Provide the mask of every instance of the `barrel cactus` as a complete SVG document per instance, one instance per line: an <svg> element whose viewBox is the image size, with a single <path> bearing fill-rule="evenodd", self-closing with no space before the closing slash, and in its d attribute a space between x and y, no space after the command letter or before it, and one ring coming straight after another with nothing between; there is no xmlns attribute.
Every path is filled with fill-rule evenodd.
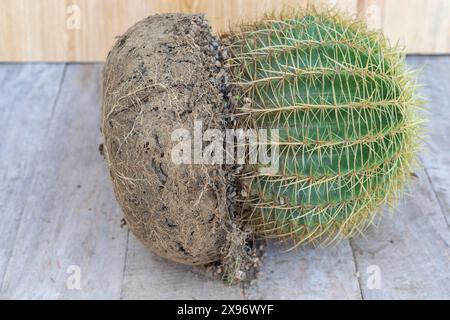
<svg viewBox="0 0 450 320"><path fill-rule="evenodd" d="M218 38L212 32L204 16L195 14L167 14L151 16L139 22L118 39L107 58L103 75L103 149L117 199L123 210L125 219L132 233L155 253L176 262L199 265L220 261L219 272L228 281L251 278L260 261L261 249L257 242L247 241L253 235L293 239L296 244L308 242L321 244L360 233L375 221L377 213L397 200L415 165L421 126L417 111L420 104L414 78L406 68L402 51L393 46L379 33L368 29L363 22L336 13L307 11L267 16L259 21L240 26ZM250 151L256 149L268 151L273 161L253 161ZM266 133L268 139L242 140L238 132ZM238 153L243 143L249 145L248 152ZM228 155L235 153L238 161L228 162ZM216 140L223 132L227 141ZM203 163L209 154L214 161ZM233 131L231 144L228 138L228 131ZM227 161L220 162L221 153Z"/></svg>
<svg viewBox="0 0 450 320"><path fill-rule="evenodd" d="M416 110L421 105L415 93L416 83L405 65L402 50L391 44L381 33L369 30L364 22L328 12L308 12L268 16L257 22L240 26L223 37L231 53L228 63L232 81L233 95L237 102L237 124L247 129L278 129L276 142L268 141L269 150L279 153L279 168L277 172L264 172L262 164L248 165L249 171L240 178L248 196L245 201L249 208L247 216L257 234L267 237L291 238L297 243L309 242L321 244L360 233L373 223L381 208L391 205L397 200L400 191L410 176L414 164L420 126Z"/></svg>

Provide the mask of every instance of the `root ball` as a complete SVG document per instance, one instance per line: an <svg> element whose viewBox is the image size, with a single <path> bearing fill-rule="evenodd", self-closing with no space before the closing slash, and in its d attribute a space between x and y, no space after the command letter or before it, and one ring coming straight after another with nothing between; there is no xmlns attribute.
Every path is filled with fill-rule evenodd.
<svg viewBox="0 0 450 320"><path fill-rule="evenodd" d="M217 41L211 34L208 24L202 15L164 14L149 17L137 23L118 39L108 56L104 70L103 95L103 116L102 131L105 139L104 150L114 187L115 194L124 213L125 219L133 234L156 253L171 260L187 264L204 264L220 259L226 242L228 217L225 174L219 167L194 164L175 164L171 158L171 151L176 142L172 141L171 136L175 129L184 128L191 132L195 121L201 121L214 128L224 127L222 112L225 102L217 79L220 69L215 59L217 47L210 44Z"/></svg>

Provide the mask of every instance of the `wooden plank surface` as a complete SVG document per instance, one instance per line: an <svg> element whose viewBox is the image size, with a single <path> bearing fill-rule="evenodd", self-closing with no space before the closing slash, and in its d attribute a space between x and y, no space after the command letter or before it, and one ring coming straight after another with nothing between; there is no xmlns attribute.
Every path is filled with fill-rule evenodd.
<svg viewBox="0 0 450 320"><path fill-rule="evenodd" d="M45 144L45 138L47 131L47 127L51 120L55 103L60 89L60 85L63 78L65 65L57 65L7 64L0 67L0 177L0 215L1 219L0 228L0 287L1 287L7 266L16 240L17 230L25 208L24 200L30 195L30 184L33 178L37 163L34 161L37 153Z"/></svg>
<svg viewBox="0 0 450 320"><path fill-rule="evenodd" d="M366 235L366 239L362 238L351 240L355 255L357 267L361 278L361 287L364 299L450 299L450 231L427 177L423 171L418 171L410 192L411 196L406 197L393 217L386 215L383 219L378 228L370 230Z"/></svg>
<svg viewBox="0 0 450 320"><path fill-rule="evenodd" d="M357 266L362 278L361 287L365 299L450 299L450 227L448 223L450 216L450 185L449 181L450 153L447 142L450 134L450 100L449 96L450 80L450 57L409 57L408 62L412 68L422 69L420 82L423 86L421 93L427 101L427 135L422 153L423 169L417 171L418 178L414 179L408 190L409 195L405 196L394 216L385 216L378 229L371 230L367 235L367 239L356 239L351 241L355 252ZM379 272L381 282L379 288L373 288L372 278L377 276L374 272Z"/></svg>
<svg viewBox="0 0 450 320"><path fill-rule="evenodd" d="M368 232L365 239L360 239L351 240L355 254L356 261L361 280L361 287L364 299L450 299L450 231L433 193L427 177L421 170L410 192L412 196L406 197L394 216L386 216L377 229L373 229ZM379 286L374 285L372 278L376 279L379 276Z"/></svg>
<svg viewBox="0 0 450 320"><path fill-rule="evenodd" d="M157 256L144 247L131 233L130 235L126 264L126 271L124 277L122 293L122 299L195 299L193 300L206 299L220 300L227 299L243 299L242 285L230 286L225 286L221 281L208 279L200 268L181 265L166 260Z"/></svg>
<svg viewBox="0 0 450 320"><path fill-rule="evenodd" d="M120 228L121 213L115 201L105 164L96 149L100 139L99 125L101 65L54 65L50 64L0 65L0 176L5 183L0 184L0 261L1 283L0 298L85 298L142 299L149 298L226 299L311 299L450 298L450 228L448 224L449 200L448 170L450 157L446 142L450 130L449 79L450 57L414 57L407 60L415 66L424 65L421 82L427 86L421 90L429 101L430 118L427 151L423 156L425 170L418 171L408 194L393 217L385 216L378 228L370 230L365 237L324 249L301 248L286 253L281 246L270 243L260 278L249 286L225 287L221 282L208 280L199 269L174 264L156 256L143 247L125 227ZM80 290L74 289L72 279L80 271Z"/></svg>
<svg viewBox="0 0 450 320"><path fill-rule="evenodd" d="M0 2L0 61L103 61L116 38L136 22L149 15L168 12L205 13L210 21L214 30L219 32L226 30L232 25L243 20L252 20L268 12L285 8L303 8L310 4L314 4L320 7L328 7L335 6L346 12L364 17L373 28L382 29L394 44L399 40L409 53L450 53L450 1L444 0L427 1L423 0L301 0L175 0L168 1L148 0L4 0Z"/></svg>
<svg viewBox="0 0 450 320"><path fill-rule="evenodd" d="M443 213L448 224L450 225L450 150L448 142L450 131L450 65L448 56L441 56L439 57L410 57L408 60L411 65L421 69L421 77L423 85L422 94L427 101L428 107L427 114L426 133L428 137L425 141L424 151L421 156L425 165L425 169L428 177L431 180L434 193L436 194L438 203Z"/></svg>
<svg viewBox="0 0 450 320"><path fill-rule="evenodd" d="M288 246L270 242L265 260L261 271L262 275L251 285L245 287L245 298L251 299L361 299L361 294L351 248L347 240L337 245L326 248L303 247L287 252Z"/></svg>
<svg viewBox="0 0 450 320"><path fill-rule="evenodd" d="M46 104L35 105L33 99L17 107L30 118L7 125L26 134L22 137L18 134L5 142L13 149L18 144L39 143L33 154L27 154L35 166L32 176L27 181L19 168L15 174L17 179L27 184L28 192L19 189L13 190L19 195L13 198L17 206L5 213L20 219L17 233L2 284L1 298L119 298L120 294L126 246L127 230L120 228L121 213L114 199L107 171L98 150L100 139L99 125L100 103L100 65L69 65L62 82L58 100L48 113L47 120L38 122L41 112L45 113ZM32 83L32 79L22 93L26 94L26 90L43 90L42 83ZM42 72L49 72L56 68L44 65ZM31 134L40 129L46 133L36 137ZM2 111L11 112L13 106L3 106ZM16 150L10 154L10 162L20 149ZM62 73L55 70L57 77ZM59 83L52 83L57 89ZM31 71L28 76L34 75Z"/></svg>

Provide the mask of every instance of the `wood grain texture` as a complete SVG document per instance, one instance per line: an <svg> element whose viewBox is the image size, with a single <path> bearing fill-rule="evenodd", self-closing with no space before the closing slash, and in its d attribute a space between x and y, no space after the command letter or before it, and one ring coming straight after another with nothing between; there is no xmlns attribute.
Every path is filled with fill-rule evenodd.
<svg viewBox="0 0 450 320"><path fill-rule="evenodd" d="M365 237L324 249L301 248L286 253L283 247L270 242L260 278L250 286L225 287L221 282L207 280L199 269L174 264L156 256L143 247L126 228L120 228L121 212L115 201L105 164L96 149L100 139L99 125L101 65L26 64L22 65L0 64L0 179L0 259L1 299L49 298L174 299L251 299L323 299L404 299L435 298L448 299L450 295L450 228L448 224L450 198L448 180L450 151L446 144L450 133L449 81L450 57L412 57L407 62L417 67L424 66L421 74L422 94L428 99L429 133L423 158L424 170L418 171L409 192L393 217L386 215L378 228L369 231ZM66 273L71 265L79 266L81 273L81 290L69 290L66 283L70 275ZM381 282L378 289L370 286L375 270L379 270Z"/></svg>
<svg viewBox="0 0 450 320"><path fill-rule="evenodd" d="M366 235L366 239L362 238L351 240L355 255L358 270L361 277L361 287L364 299L448 299L450 295L450 231L443 216L426 175L421 170L410 191L411 197L406 197L394 216L386 215L377 229L370 230ZM379 276L379 286L374 286L373 280Z"/></svg>
<svg viewBox="0 0 450 320"><path fill-rule="evenodd" d="M265 260L263 265L261 277L245 290L245 298L251 299L361 299L361 295L351 248L347 240L333 247L324 248L301 247L292 251L286 252L289 247L278 245L274 242L270 242Z"/></svg>
<svg viewBox="0 0 450 320"><path fill-rule="evenodd" d="M304 8L310 3L323 7L335 6L346 12L364 17L373 28L382 29L389 37L393 43L400 42L409 53L450 53L450 1L444 0L427 1L423 0L301 0L175 0L168 1L149 0L4 0L0 2L0 61L103 61L116 38L136 22L149 15L168 12L205 13L210 21L215 31L224 31L237 22L254 19L268 12L285 8Z"/></svg>
<svg viewBox="0 0 450 320"><path fill-rule="evenodd" d="M29 113L28 122L19 121L9 124L10 128L18 127L18 134L5 141L11 149L24 144L24 148L30 143L40 143L39 148L28 156L35 166L31 179L26 180L21 170L16 172L17 178L27 184L28 192L14 190L20 195L13 199L18 207L10 209L9 214L20 221L11 254L3 280L0 296L4 298L33 298L37 299L58 298L119 298L125 257L127 230L120 228L121 213L114 198L105 165L98 151L98 144L100 140L99 124L100 104L100 65L68 65L58 100L50 111L35 109L42 105L33 106L33 101L20 106L23 113ZM66 282L79 270L80 287ZM40 91L42 87L40 83L30 83L28 90ZM40 112L50 114L45 120L39 122ZM33 137L32 133L43 129L45 134ZM16 149L9 160L14 161L15 152L20 151ZM49 73L55 67L47 66Z"/></svg>
<svg viewBox="0 0 450 320"><path fill-rule="evenodd" d="M224 299L243 299L243 291L241 285L231 286L226 286L220 281L207 279L201 269L194 267L182 265L166 260L152 253L146 248L130 233L126 263L126 270L124 276L122 294L122 299L192 299L196 300L201 299L223 300Z"/></svg>
<svg viewBox="0 0 450 320"><path fill-rule="evenodd" d="M427 138L424 142L424 151L421 156L424 164L426 173L429 179L432 183L433 190L437 197L438 203L445 217L447 223L450 227L450 176L449 172L450 164L450 150L448 141L450 133L450 97L449 93L450 85L450 57L442 56L438 57L410 57L408 61L410 65L420 70L420 79L423 86L421 93L426 102L426 132Z"/></svg>
<svg viewBox="0 0 450 320"><path fill-rule="evenodd" d="M428 120L428 136L425 140L423 156L423 169L415 173L419 176L413 180L405 197L393 216L385 216L378 229L373 229L366 235L366 239L356 239L351 241L355 254L358 270L361 276L361 287L364 299L450 299L450 227L447 222L450 217L450 186L449 182L450 150L447 143L450 132L450 103L448 90L450 86L450 57L410 57L407 62L415 69L422 68L420 81L424 86L421 93L428 101L426 105ZM377 269L380 273L381 285L378 289L369 284Z"/></svg>
<svg viewBox="0 0 450 320"><path fill-rule="evenodd" d="M0 72L0 182L0 288L1 286L17 235L17 230L25 208L25 201L30 195L30 185L35 173L37 164L34 159L38 153L46 144L45 138L47 133L47 128L53 116L53 111L58 95L64 72L65 65L50 65L10 64L1 66Z"/></svg>

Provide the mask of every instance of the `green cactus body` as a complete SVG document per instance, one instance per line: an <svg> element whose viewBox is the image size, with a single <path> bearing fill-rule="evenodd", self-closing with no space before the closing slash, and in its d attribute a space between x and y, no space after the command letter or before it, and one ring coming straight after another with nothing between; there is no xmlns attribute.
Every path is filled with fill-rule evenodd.
<svg viewBox="0 0 450 320"><path fill-rule="evenodd" d="M249 218L259 235L292 238L298 243L305 242L323 243L344 236L348 237L360 232L372 223L383 204L394 204L414 164L420 126L416 112L419 102L415 94L415 83L404 65L404 55L396 48L391 48L388 42L381 34L368 30L364 23L346 18L339 14L309 12L304 14L298 13L283 17L267 17L251 25L242 26L227 37L232 57L228 61L236 94L243 98L238 99L238 124L248 129L266 128L279 130L279 170L276 174L261 173L261 165L249 166L250 173L242 177L243 184L248 190ZM274 150L275 145L271 144L268 148Z"/></svg>

